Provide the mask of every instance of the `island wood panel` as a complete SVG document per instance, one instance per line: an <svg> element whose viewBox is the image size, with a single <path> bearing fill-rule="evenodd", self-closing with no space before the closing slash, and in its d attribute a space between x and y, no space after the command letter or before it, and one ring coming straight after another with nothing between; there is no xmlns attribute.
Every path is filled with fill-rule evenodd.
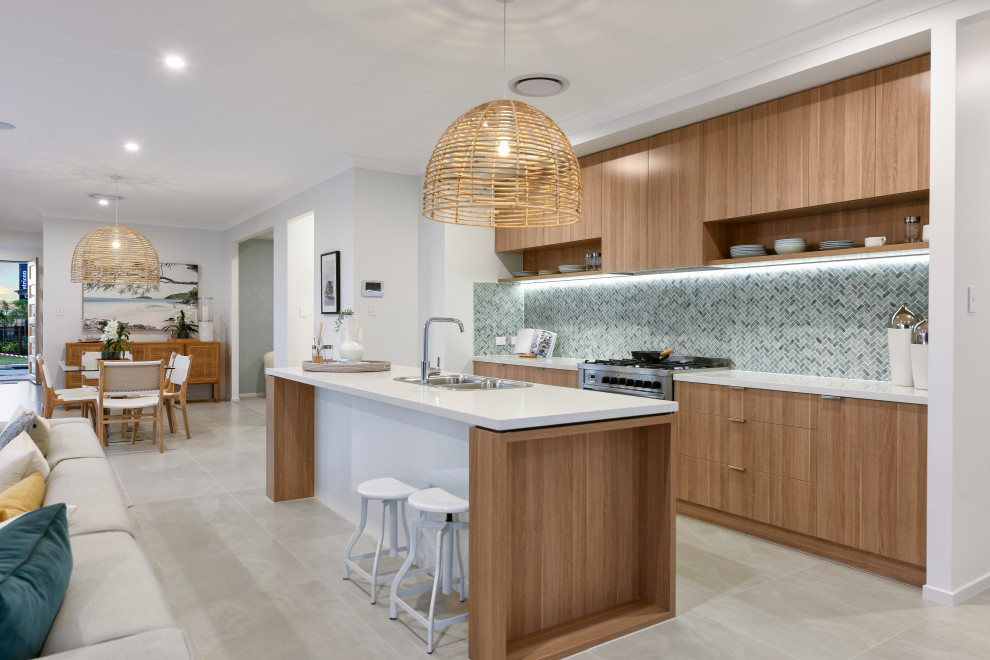
<svg viewBox="0 0 990 660"><path fill-rule="evenodd" d="M642 140L607 152L603 168L603 181L602 188L604 221L602 240L603 270L610 272L626 272L650 268L648 245L649 241L648 219L649 191L649 140Z"/></svg>
<svg viewBox="0 0 990 660"><path fill-rule="evenodd" d="M751 215L754 171L754 157L753 144L754 132L752 107L702 122L703 161L704 175L698 179L704 190L704 220L712 220Z"/></svg>
<svg viewBox="0 0 990 660"><path fill-rule="evenodd" d="M694 124L652 137L649 156L647 252L647 268L662 268L691 266L702 262L705 249L702 227L705 197L705 173L702 149L702 124Z"/></svg>
<svg viewBox="0 0 990 660"><path fill-rule="evenodd" d="M314 414L315 390L313 386L267 375L266 383L266 496L274 502L313 497L315 490L315 419Z"/></svg>
<svg viewBox="0 0 990 660"><path fill-rule="evenodd" d="M924 55L877 70L876 195L884 195L929 188L930 143L930 55Z"/></svg>
<svg viewBox="0 0 990 660"><path fill-rule="evenodd" d="M811 91L804 91L753 107L753 168L752 213L762 213L809 206L809 173L811 110Z"/></svg>
<svg viewBox="0 0 990 660"><path fill-rule="evenodd" d="M821 401L821 422L817 440L821 454L818 463L818 535L826 539L918 565L925 564L926 524L926 427L927 411L924 406L855 399L827 400Z"/></svg>
<svg viewBox="0 0 990 660"><path fill-rule="evenodd" d="M867 208L813 212L795 217L775 218L749 218L717 225L721 233L712 237L717 246L716 252L723 258L730 258L729 248L733 245L746 244L761 244L772 250L775 239L786 238L802 238L807 242L809 252L813 255L820 255L816 247L824 240L852 240L857 245L862 245L867 236L886 236L888 244L902 243L904 239L904 216L916 215L927 220L929 205L926 192L925 199L918 201L894 202Z"/></svg>
<svg viewBox="0 0 990 660"><path fill-rule="evenodd" d="M675 417L668 415L502 433L476 428L471 428L470 497L472 503L470 557L472 584L469 635L470 657L480 660L492 658L559 658L673 617L674 549L672 441L676 435Z"/></svg>
<svg viewBox="0 0 990 660"><path fill-rule="evenodd" d="M811 90L811 125L809 195L809 204L814 205L872 197L876 195L876 152L877 148L876 123L877 72L871 71L860 75L854 76Z"/></svg>

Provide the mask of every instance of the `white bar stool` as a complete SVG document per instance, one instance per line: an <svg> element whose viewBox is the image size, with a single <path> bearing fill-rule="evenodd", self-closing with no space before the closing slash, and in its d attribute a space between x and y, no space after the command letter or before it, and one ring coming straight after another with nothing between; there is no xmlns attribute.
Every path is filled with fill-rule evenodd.
<svg viewBox="0 0 990 660"><path fill-rule="evenodd" d="M389 530L389 556L396 557L400 551L408 551L409 528L406 522L405 503L408 497L419 489L394 478L386 477L363 482L357 486L357 492L361 497L361 516L360 523L346 546L343 564L343 579L350 580L350 570L353 570L371 583L371 603L376 604L378 585L390 582L396 574L379 576L378 571L386 528L386 512L391 512ZM381 530L376 551L356 556L351 555L354 546L360 538L366 526L368 504L369 500L382 500ZM406 537L407 546L398 547L398 536L397 525L400 518L399 507L402 509L401 517ZM355 561L374 557L372 572L368 574Z"/></svg>
<svg viewBox="0 0 990 660"><path fill-rule="evenodd" d="M442 580L444 594L450 594L452 583L456 582L459 595L462 602L468 597L468 583L464 570L460 542L460 532L468 530L468 522L455 520L454 515L468 513L470 503L440 488L429 488L412 494L408 498L409 507L420 511L420 519L411 519L412 532L407 559L396 575L392 584L390 598L390 619L398 618L398 606L402 608L427 628L427 653L433 653L434 630L468 620L466 613L438 621L434 617L438 590ZM400 584L405 577L430 572L430 567L410 570L416 556L421 529L437 529L436 563L433 584L400 591ZM432 590L429 615L425 618L402 598L406 596ZM452 562L455 549L457 555L460 577L456 580L452 579ZM426 520L422 517L423 513L436 513L445 514L445 521Z"/></svg>

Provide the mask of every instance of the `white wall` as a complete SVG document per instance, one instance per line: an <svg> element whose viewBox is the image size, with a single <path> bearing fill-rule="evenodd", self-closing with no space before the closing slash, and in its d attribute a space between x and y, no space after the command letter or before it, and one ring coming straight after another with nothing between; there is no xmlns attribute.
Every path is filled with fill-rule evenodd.
<svg viewBox="0 0 990 660"><path fill-rule="evenodd" d="M0 230L0 261L27 261L41 256L43 239L42 232L27 232Z"/></svg>
<svg viewBox="0 0 990 660"><path fill-rule="evenodd" d="M967 288L974 285L980 293L990 291L990 271L986 269L984 252L990 241L990 226L986 221L984 188L990 176L990 132L985 113L990 104L990 13L959 22L949 21L933 30L932 70L932 213L931 311L936 340L930 350L932 372L929 429L928 566L925 596L947 603L959 603L990 586L990 530L985 513L990 509L990 442L982 409L989 393L983 375L990 360L990 347L987 343L986 307L970 313L967 307Z"/></svg>
<svg viewBox="0 0 990 660"><path fill-rule="evenodd" d="M58 361L65 358L65 344L80 341L82 313L82 285L70 282L71 260L74 248L83 235L100 226L100 223L69 219L47 218L43 224L43 266L42 273L43 347L45 356L59 387L64 386L64 375L58 367ZM161 262L198 264L200 268L200 296L213 296L216 307L214 321L216 341L229 342L229 271L227 263L221 257L225 252L224 233L216 231L129 224L129 226L145 235L155 247ZM131 341L159 341L164 339L166 333L134 332ZM228 392L230 385L229 378L223 378L221 392ZM64 313L60 316L55 313L60 306Z"/></svg>
<svg viewBox="0 0 990 660"><path fill-rule="evenodd" d="M299 365L303 362L312 359L312 352L319 309L316 305L314 295L314 286L319 286L315 274L315 260L312 253L314 238L314 213L307 213L299 217L289 220L286 227L286 245L287 287L286 304L282 312L286 319L286 357L288 365ZM251 330L242 328L242 336Z"/></svg>

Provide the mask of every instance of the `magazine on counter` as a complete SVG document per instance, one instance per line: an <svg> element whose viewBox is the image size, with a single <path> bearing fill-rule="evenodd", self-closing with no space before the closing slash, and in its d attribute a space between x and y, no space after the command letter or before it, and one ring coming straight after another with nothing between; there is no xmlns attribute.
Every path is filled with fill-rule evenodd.
<svg viewBox="0 0 990 660"><path fill-rule="evenodd" d="M546 358L552 358L557 336L558 334L547 330L537 329L521 329L517 335L514 352L518 354L529 353Z"/></svg>

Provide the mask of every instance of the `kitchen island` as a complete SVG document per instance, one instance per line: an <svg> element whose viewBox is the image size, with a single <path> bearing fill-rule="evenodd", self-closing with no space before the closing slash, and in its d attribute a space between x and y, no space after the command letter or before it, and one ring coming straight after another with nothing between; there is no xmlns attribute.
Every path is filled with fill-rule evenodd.
<svg viewBox="0 0 990 660"><path fill-rule="evenodd" d="M676 435L677 403L540 385L525 388L477 391L449 391L393 380L398 377L419 375L417 369L395 366L390 373L316 373L294 368L268 369L267 494L273 502L314 496L352 521L357 521L356 485L365 479L388 476L446 488L470 499L469 564L469 643L471 658L558 658L674 617L674 536L673 445Z"/></svg>

